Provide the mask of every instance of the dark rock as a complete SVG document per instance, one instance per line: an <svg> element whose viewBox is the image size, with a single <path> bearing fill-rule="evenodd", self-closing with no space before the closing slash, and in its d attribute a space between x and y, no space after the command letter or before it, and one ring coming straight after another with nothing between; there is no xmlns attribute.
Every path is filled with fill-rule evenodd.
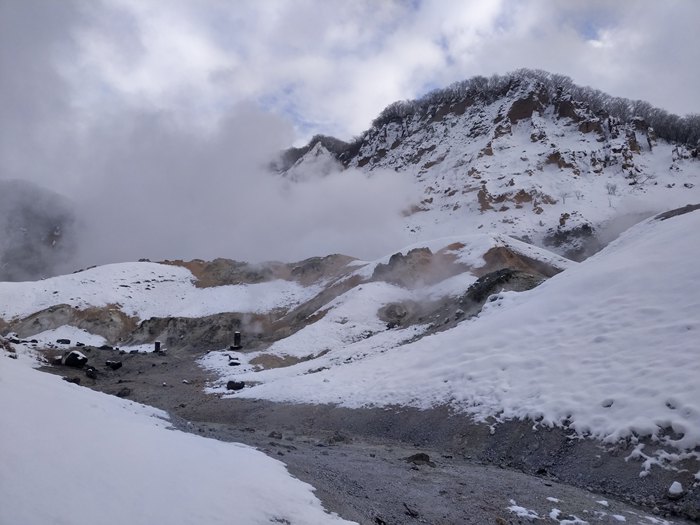
<svg viewBox="0 0 700 525"><path fill-rule="evenodd" d="M109 345L103 345L98 348L101 350L113 350L113 347Z"/></svg>
<svg viewBox="0 0 700 525"><path fill-rule="evenodd" d="M695 211L700 209L700 204L691 205L690 204L686 205L686 206L669 211L658 215L654 217L657 220L665 220Z"/></svg>
<svg viewBox="0 0 700 525"><path fill-rule="evenodd" d="M235 391L243 389L245 386L245 382L237 381L228 381L226 387L229 390L233 390Z"/></svg>
<svg viewBox="0 0 700 525"><path fill-rule="evenodd" d="M128 397L131 393L131 389L124 387L117 392L117 397L123 398Z"/></svg>
<svg viewBox="0 0 700 525"><path fill-rule="evenodd" d="M70 377L72 378L66 377L61 378L65 381L78 385L80 385L81 381L82 380L78 377Z"/></svg>
<svg viewBox="0 0 700 525"><path fill-rule="evenodd" d="M82 368L86 364L88 359L85 355L78 351L74 350L65 355L62 360L62 364L66 366L78 368Z"/></svg>
<svg viewBox="0 0 700 525"><path fill-rule="evenodd" d="M65 339L61 338L56 340L57 344L71 345L71 340L69 339Z"/></svg>
<svg viewBox="0 0 700 525"><path fill-rule="evenodd" d="M11 337L8 339L10 343L15 344L21 344L21 340L18 340L20 339L13 337Z"/></svg>
<svg viewBox="0 0 700 525"><path fill-rule="evenodd" d="M76 342L76 347L84 347L85 345L84 343L80 342Z"/></svg>
<svg viewBox="0 0 700 525"><path fill-rule="evenodd" d="M93 379L97 379L97 371L94 367L90 366L85 369L85 374L88 378Z"/></svg>
<svg viewBox="0 0 700 525"><path fill-rule="evenodd" d="M274 431L270 432L267 436L273 439L282 439L283 437L283 436L280 432Z"/></svg>
<svg viewBox="0 0 700 525"><path fill-rule="evenodd" d="M469 301L479 303L483 301L490 295L500 291L500 286L507 282L515 276L517 272L509 268L505 268L487 274L481 277L473 284L469 287L466 293L460 300L460 304L465 305Z"/></svg>
<svg viewBox="0 0 700 525"><path fill-rule="evenodd" d="M403 505L404 506L406 515L411 516L409 517L415 518L419 517L419 513L414 509L410 507L404 502Z"/></svg>
<svg viewBox="0 0 700 525"><path fill-rule="evenodd" d="M535 111L540 112L544 109L541 103L534 95L531 95L526 98L517 100L512 104L507 116L512 124L517 122L517 121L531 118Z"/></svg>
<svg viewBox="0 0 700 525"><path fill-rule="evenodd" d="M240 366L241 364L240 362L231 360L233 361L229 361L228 366Z"/></svg>
<svg viewBox="0 0 700 525"><path fill-rule="evenodd" d="M120 361L111 361L109 360L105 362L106 366L112 370L116 370L122 367L122 362Z"/></svg>
<svg viewBox="0 0 700 525"><path fill-rule="evenodd" d="M415 465L427 465L433 467L437 466L431 461L429 455L425 453L418 453L405 458L404 458L407 462L412 463Z"/></svg>

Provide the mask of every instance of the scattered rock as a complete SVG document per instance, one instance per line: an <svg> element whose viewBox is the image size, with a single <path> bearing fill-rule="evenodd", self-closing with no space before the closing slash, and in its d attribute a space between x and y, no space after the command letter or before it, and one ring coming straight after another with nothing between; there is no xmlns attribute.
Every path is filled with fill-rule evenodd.
<svg viewBox="0 0 700 525"><path fill-rule="evenodd" d="M72 378L66 377L61 378L65 381L78 385L80 385L81 381L82 380L78 377L70 377Z"/></svg>
<svg viewBox="0 0 700 525"><path fill-rule="evenodd" d="M109 345L103 345L98 348L101 350L113 350L113 347Z"/></svg>
<svg viewBox="0 0 700 525"><path fill-rule="evenodd" d="M131 389L124 387L117 392L117 397L123 398L128 397L131 393Z"/></svg>
<svg viewBox="0 0 700 525"><path fill-rule="evenodd" d="M280 432L274 431L270 432L267 436L273 439L282 439L283 437L283 436Z"/></svg>
<svg viewBox="0 0 700 525"><path fill-rule="evenodd" d="M121 361L113 361L109 360L105 362L106 366L112 370L117 370L123 366Z"/></svg>
<svg viewBox="0 0 700 525"><path fill-rule="evenodd" d="M245 383L241 381L235 381L231 380L233 381L228 381L226 386L227 390L233 390L235 391L243 389L245 387Z"/></svg>
<svg viewBox="0 0 700 525"><path fill-rule="evenodd" d="M86 364L88 360L86 356L78 351L74 350L66 354L62 359L62 364L66 366L78 368L82 368Z"/></svg>
<svg viewBox="0 0 700 525"><path fill-rule="evenodd" d="M406 510L405 513L409 516L413 518L415 518L419 517L419 513L414 509L410 507L404 502L403 505Z"/></svg>
<svg viewBox="0 0 700 525"><path fill-rule="evenodd" d="M66 339L62 338L61 339L57 339L56 342L58 344L69 345L71 344L71 340L70 339Z"/></svg>
<svg viewBox="0 0 700 525"><path fill-rule="evenodd" d="M88 378L93 379L97 379L97 371L94 367L90 366L85 369L85 374Z"/></svg>

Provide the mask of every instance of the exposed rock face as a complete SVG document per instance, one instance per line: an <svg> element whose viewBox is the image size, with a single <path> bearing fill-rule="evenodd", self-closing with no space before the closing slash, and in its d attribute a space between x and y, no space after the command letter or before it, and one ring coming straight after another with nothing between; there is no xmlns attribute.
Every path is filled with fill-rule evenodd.
<svg viewBox="0 0 700 525"><path fill-rule="evenodd" d="M506 290L516 290L521 291L533 288L542 281L535 276L507 268L504 268L484 275L477 280L468 290L466 294L460 298L460 304L467 305L471 302L472 303L482 304L490 295ZM511 286L507 286L510 282Z"/></svg>
<svg viewBox="0 0 700 525"><path fill-rule="evenodd" d="M601 249L602 245L594 235L595 231L591 225L587 224L582 224L569 228L562 224L555 230L547 234L544 239L544 245L556 248L565 246L564 255L573 260L580 261Z"/></svg>
<svg viewBox="0 0 700 525"><path fill-rule="evenodd" d="M233 340L233 332L243 330L243 314L227 313L198 318L173 317L165 318L152 318L142 322L134 332L128 337L127 344L139 344L150 343L156 340L162 341L163 345L168 348L180 348L187 347L197 351L211 349L218 349L227 347ZM260 324L261 331L266 323L263 316L252 316L248 315L245 317Z"/></svg>
<svg viewBox="0 0 700 525"><path fill-rule="evenodd" d="M429 248L417 248L407 252L405 255L399 252L392 255L387 264L378 264L374 270L371 280L380 280L409 288L413 288L431 284L465 271L466 267L456 261L453 255L447 250L433 254Z"/></svg>
<svg viewBox="0 0 700 525"><path fill-rule="evenodd" d="M253 284L271 281L277 279L292 280L304 285L311 283L323 276L331 278L348 271L347 264L355 259L351 257L336 254L323 257L314 257L295 263L288 263L270 262L255 264L227 259L219 258L212 261L205 261L197 259L189 261L175 260L162 262L166 264L184 267L191 271L195 278L195 286L202 288L218 286L244 284Z"/></svg>
<svg viewBox="0 0 700 525"><path fill-rule="evenodd" d="M137 320L124 314L115 304L104 308L91 307L80 311L66 304L53 306L31 315L19 321L9 323L6 329L10 329L15 332L21 337L25 337L65 325L71 325L76 327L101 336L113 343L133 332L137 325Z"/></svg>

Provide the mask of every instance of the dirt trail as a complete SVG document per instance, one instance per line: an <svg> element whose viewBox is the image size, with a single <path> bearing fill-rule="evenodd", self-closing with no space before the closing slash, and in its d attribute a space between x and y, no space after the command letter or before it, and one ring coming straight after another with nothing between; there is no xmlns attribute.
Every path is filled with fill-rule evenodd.
<svg viewBox="0 0 700 525"><path fill-rule="evenodd" d="M364 525L418 523L443 524L511 524L532 522L518 506L536 513L541 523L622 523L620 517L633 524L692 523L674 515L700 520L700 493L695 489L676 502L667 498L666 492L672 481L680 480L686 488L692 484L692 474L653 469L651 475L640 479L641 463L625 460L632 450L630 446L604 447L595 441L574 439L562 429L532 431L532 422L507 422L497 426L493 434L487 425L473 423L463 416L451 415L448 410L378 409L354 410L322 405L293 405L243 399L226 399L204 394L203 387L213 378L194 363L198 355L183 350L166 355L144 354L117 355L114 351L92 349L86 353L98 369L97 379L88 379L83 372L62 367L48 367L44 370L69 377L79 377L83 386L116 395L120 390L127 398L166 410L171 414L174 427L215 439L245 443L258 448L286 463L292 474L313 485L326 508ZM106 359L122 359L123 367L114 371L101 366Z"/></svg>

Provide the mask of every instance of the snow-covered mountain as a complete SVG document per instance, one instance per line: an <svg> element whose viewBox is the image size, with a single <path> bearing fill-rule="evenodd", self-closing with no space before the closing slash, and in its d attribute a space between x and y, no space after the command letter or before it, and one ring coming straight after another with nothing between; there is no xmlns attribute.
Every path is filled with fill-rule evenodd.
<svg viewBox="0 0 700 525"><path fill-rule="evenodd" d="M406 212L406 227L418 240L475 230L510 234L580 260L593 253L624 229L654 213L700 200L700 123L696 117L678 118L641 102L613 98L591 89L578 87L567 78L538 71L523 70L512 74L488 79L478 77L435 92L419 100L398 102L386 108L367 131L348 144L329 137L316 136L306 147L287 151L277 167L291 179L305 178L310 173L328 174L331 170L358 168L380 178L382 170L397 171L414 180L424 197Z"/></svg>

